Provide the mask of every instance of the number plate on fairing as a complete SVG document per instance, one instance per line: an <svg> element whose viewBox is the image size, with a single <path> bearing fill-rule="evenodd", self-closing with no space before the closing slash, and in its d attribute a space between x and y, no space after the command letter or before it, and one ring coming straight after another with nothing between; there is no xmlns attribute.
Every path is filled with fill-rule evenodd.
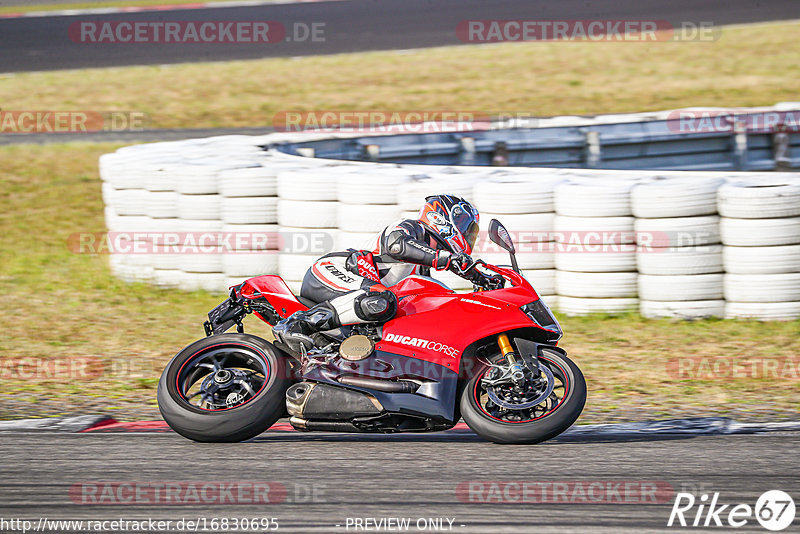
<svg viewBox="0 0 800 534"><path fill-rule="evenodd" d="M235 321L231 319L220 323L220 319L225 313L229 311L234 304L229 298L223 302L208 313L209 322L214 335L222 334L234 325Z"/></svg>

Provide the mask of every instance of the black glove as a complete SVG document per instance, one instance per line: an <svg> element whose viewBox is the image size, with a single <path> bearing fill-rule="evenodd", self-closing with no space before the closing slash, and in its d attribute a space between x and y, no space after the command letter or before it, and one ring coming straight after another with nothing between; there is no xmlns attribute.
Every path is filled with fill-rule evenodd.
<svg viewBox="0 0 800 534"><path fill-rule="evenodd" d="M474 284L474 285L486 290L490 290L503 288L505 284L505 279L499 275L491 275L485 274L477 269L473 269L465 278Z"/></svg>
<svg viewBox="0 0 800 534"><path fill-rule="evenodd" d="M489 290L500 289L504 288L505 284L505 280L499 273L494 275L490 275L486 277L487 282L487 286Z"/></svg>
<svg viewBox="0 0 800 534"><path fill-rule="evenodd" d="M475 261L468 254L462 253L456 253L451 256L449 265L447 269L462 277L475 266Z"/></svg>

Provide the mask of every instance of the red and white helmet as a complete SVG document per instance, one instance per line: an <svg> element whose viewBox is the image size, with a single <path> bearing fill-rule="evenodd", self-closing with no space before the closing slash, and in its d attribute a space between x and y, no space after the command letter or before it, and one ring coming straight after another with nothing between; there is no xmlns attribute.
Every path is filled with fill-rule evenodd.
<svg viewBox="0 0 800 534"><path fill-rule="evenodd" d="M426 203L420 211L419 220L436 234L444 242L448 244L453 252L471 254L479 233L479 215L478 210L463 198L451 195L434 195L426 198Z"/></svg>

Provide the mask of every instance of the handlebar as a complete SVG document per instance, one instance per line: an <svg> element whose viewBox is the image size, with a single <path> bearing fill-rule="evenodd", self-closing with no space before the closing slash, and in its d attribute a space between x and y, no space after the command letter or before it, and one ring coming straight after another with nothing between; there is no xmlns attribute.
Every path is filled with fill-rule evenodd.
<svg viewBox="0 0 800 534"><path fill-rule="evenodd" d="M502 289L505 285L505 279L501 274L491 275L485 274L475 269L479 264L488 268L493 267L480 259L475 259L472 264L464 272L464 277L473 283L473 285L485 290Z"/></svg>

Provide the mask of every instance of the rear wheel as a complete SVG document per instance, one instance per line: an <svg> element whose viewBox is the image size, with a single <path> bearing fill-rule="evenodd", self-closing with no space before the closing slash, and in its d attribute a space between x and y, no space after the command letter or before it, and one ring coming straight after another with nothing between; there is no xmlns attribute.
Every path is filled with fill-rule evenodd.
<svg viewBox="0 0 800 534"><path fill-rule="evenodd" d="M231 333L211 336L191 344L178 353L165 368L158 386L158 403L162 416L172 429L189 439L206 442L237 442L252 438L264 431L285 414L285 393L292 382L287 366L286 355L261 338L246 334Z"/></svg>
<svg viewBox="0 0 800 534"><path fill-rule="evenodd" d="M489 385L492 377L499 376L508 366L505 357L498 355L490 360L494 367L489 367L469 380L462 394L460 404L462 416L470 428L482 437L495 443L514 444L536 443L553 438L568 428L577 420L585 404L587 392L585 380L579 368L568 358L555 350L543 349L539 359L542 368L539 376L526 370L525 383Z"/></svg>

